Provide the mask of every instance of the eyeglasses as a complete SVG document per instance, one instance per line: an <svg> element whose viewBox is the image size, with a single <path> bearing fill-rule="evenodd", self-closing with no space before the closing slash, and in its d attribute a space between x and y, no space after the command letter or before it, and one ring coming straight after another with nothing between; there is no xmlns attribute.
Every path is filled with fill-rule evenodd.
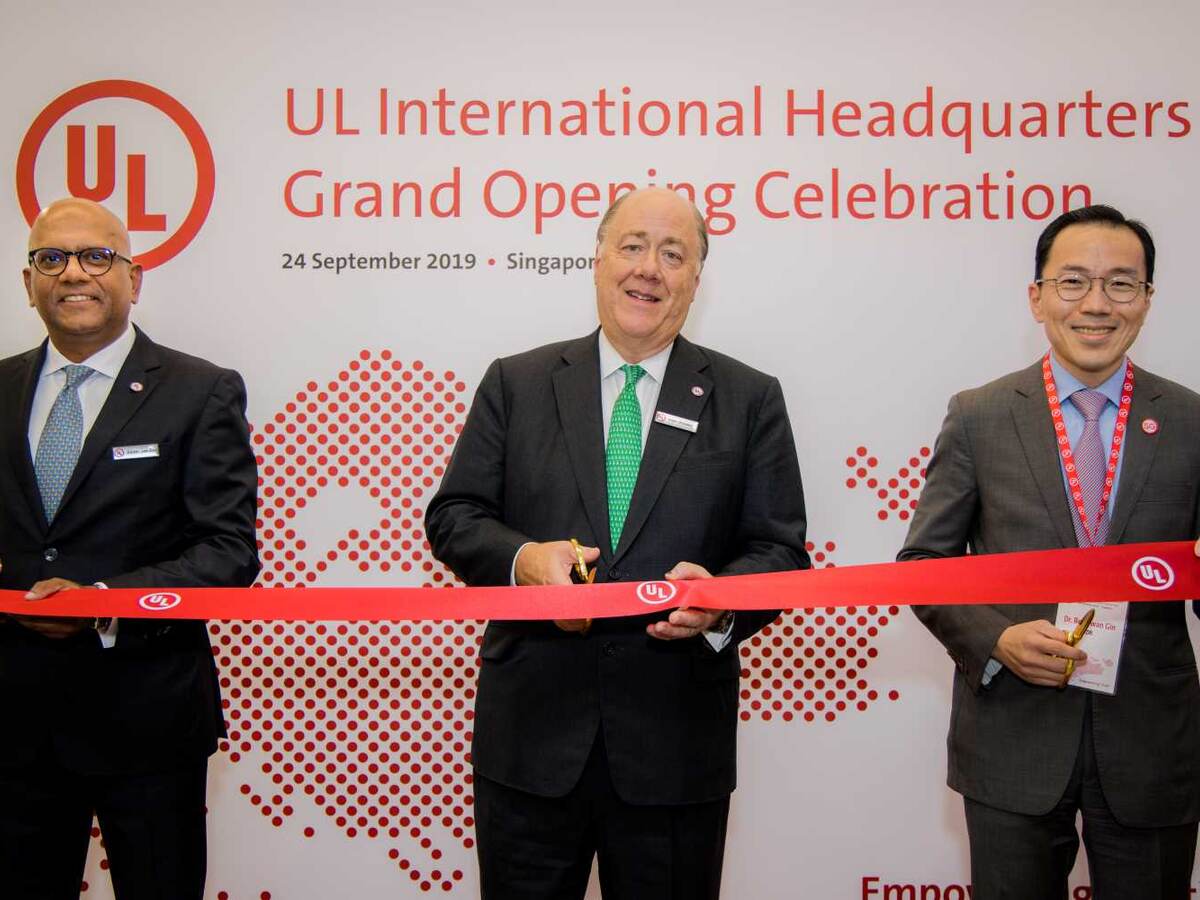
<svg viewBox="0 0 1200 900"><path fill-rule="evenodd" d="M94 277L106 274L111 268L115 259L120 259L132 265L132 260L117 253L112 249L101 247L94 247L73 251L68 251L56 248L40 248L30 251L28 255L29 263L46 276L58 276L66 270L70 257L74 256L85 273Z"/></svg>
<svg viewBox="0 0 1200 900"><path fill-rule="evenodd" d="M1034 282L1039 285L1049 282L1054 283L1058 296L1065 302L1075 302L1081 300L1089 294L1095 281L1100 281L1105 296L1113 303L1124 304L1134 301L1145 288L1152 287L1151 282L1138 280L1120 274L1109 278L1094 277L1081 273L1070 273L1057 278L1038 279Z"/></svg>

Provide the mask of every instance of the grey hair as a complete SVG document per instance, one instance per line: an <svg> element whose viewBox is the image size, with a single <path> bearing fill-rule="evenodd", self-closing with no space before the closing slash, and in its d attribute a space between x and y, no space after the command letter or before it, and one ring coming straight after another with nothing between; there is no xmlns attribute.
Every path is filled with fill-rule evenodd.
<svg viewBox="0 0 1200 900"><path fill-rule="evenodd" d="M609 223L625 200L638 191L633 191L620 195L608 208L601 219L597 228L596 239L598 245L603 244ZM708 256L709 242L707 227L704 218L694 203L688 202L695 219L700 248L700 259L702 265Z"/></svg>

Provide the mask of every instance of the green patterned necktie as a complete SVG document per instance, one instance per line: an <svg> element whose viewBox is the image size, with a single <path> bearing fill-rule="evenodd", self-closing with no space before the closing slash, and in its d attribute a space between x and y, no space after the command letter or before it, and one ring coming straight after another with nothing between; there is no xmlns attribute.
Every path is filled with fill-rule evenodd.
<svg viewBox="0 0 1200 900"><path fill-rule="evenodd" d="M614 552L619 541L636 481L642 453L642 434L641 411L636 392L636 384L646 372L641 366L628 364L621 367L625 375L625 383L613 406L606 449L606 473L611 544Z"/></svg>

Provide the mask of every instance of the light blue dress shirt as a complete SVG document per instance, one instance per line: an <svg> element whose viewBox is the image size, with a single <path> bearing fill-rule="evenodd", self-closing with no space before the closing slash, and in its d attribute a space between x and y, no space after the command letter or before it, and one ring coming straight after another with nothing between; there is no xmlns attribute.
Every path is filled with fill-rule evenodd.
<svg viewBox="0 0 1200 900"><path fill-rule="evenodd" d="M1068 398L1077 391L1090 389L1059 364L1052 350L1050 356L1051 368L1058 394L1067 435L1073 449L1077 446L1085 425L1085 417ZM1108 399L1099 420L1101 442L1106 449L1111 447L1123 387L1126 366L1124 358L1116 372L1100 385L1092 389L1103 393ZM1116 502L1124 448L1124 441L1120 449L1113 480L1113 487L1105 515L1110 519ZM997 659L989 658L980 684L986 688L1003 666ZM1066 498L1072 509L1072 517L1075 515L1066 472L1062 465L1060 456Z"/></svg>

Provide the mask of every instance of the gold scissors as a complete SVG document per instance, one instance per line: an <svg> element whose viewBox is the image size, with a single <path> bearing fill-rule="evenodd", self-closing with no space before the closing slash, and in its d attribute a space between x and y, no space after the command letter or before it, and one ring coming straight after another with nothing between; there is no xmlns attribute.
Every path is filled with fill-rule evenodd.
<svg viewBox="0 0 1200 900"><path fill-rule="evenodd" d="M595 570L590 569L584 558L583 548L579 541L573 537L569 539L576 556L576 563L574 567L574 571L578 576L581 582L589 584L594 582L595 574Z"/></svg>
<svg viewBox="0 0 1200 900"><path fill-rule="evenodd" d="M1071 634L1067 636L1066 643L1070 646L1075 647L1086 633L1094 618L1095 612L1095 608L1090 608L1079 622ZM1075 659L1066 659L1066 669L1063 684L1064 687L1073 674L1075 667Z"/></svg>
<svg viewBox="0 0 1200 900"><path fill-rule="evenodd" d="M595 569L590 569L584 557L583 548L579 541L573 537L569 539L576 557L576 562L572 567L572 574L577 577L580 583L589 584L593 583L595 578ZM587 634L593 621L590 617L582 620L556 620L556 625L564 630L576 632L582 636Z"/></svg>

